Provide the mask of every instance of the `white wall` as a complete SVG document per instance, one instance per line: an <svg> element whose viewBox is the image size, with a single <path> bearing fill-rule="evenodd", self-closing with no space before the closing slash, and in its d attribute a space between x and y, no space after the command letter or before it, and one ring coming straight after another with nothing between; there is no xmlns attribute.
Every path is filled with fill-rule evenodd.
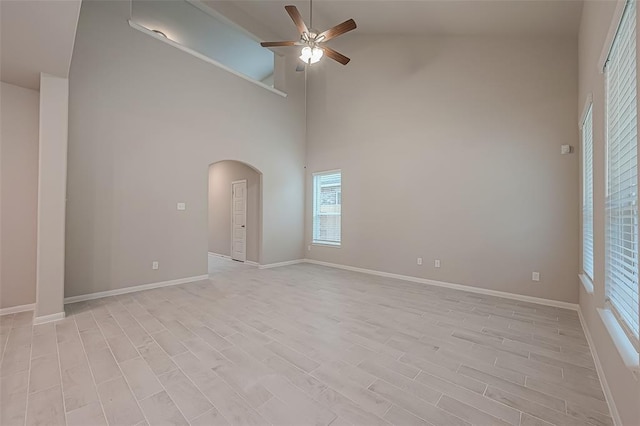
<svg viewBox="0 0 640 426"><path fill-rule="evenodd" d="M41 76L40 91L38 203L37 230L37 260L35 321L47 319L51 315L64 316L64 305L65 227L67 171L68 120L69 80L62 78L42 73Z"/></svg>
<svg viewBox="0 0 640 426"><path fill-rule="evenodd" d="M574 120L577 126L582 112L590 95L593 99L594 171L594 291L591 295L580 285L579 302L583 317L592 339L601 364L618 412L623 425L640 425L640 382L624 364L609 334L604 326L596 309L604 307L605 295L604 277L605 269L605 214L604 210L605 200L606 159L605 132L606 127L605 108L605 80L599 62L616 7L616 2L600 1L589 1L584 4L579 41L579 84L578 113ZM580 265L577 272L582 272Z"/></svg>
<svg viewBox="0 0 640 426"><path fill-rule="evenodd" d="M304 139L303 76L296 72L294 63L287 63L284 90L290 95L284 98L130 28L127 23L129 7L127 2L93 1L83 2L70 76L70 92L66 272L65 297L167 280L207 274L207 202L208 166L217 161L231 159L251 164L263 172L263 264L300 258L303 252L304 184ZM187 211L176 211L176 202L186 202ZM159 270L150 269L153 260L159 261Z"/></svg>
<svg viewBox="0 0 640 426"><path fill-rule="evenodd" d="M578 155L560 155L560 144L577 145L577 44L575 38L410 37L349 35L336 44L336 48L353 59L346 68L325 60L310 75L307 192L311 194L311 172L342 168L343 189L342 248L314 247L306 256L317 260L568 302L577 302L578 188ZM311 242L311 196L307 196L306 242ZM541 273L541 282L531 282L533 270ZM434 259L441 259L441 269L434 268ZM416 257L424 258L424 265L417 266Z"/></svg>
<svg viewBox="0 0 640 426"><path fill-rule="evenodd" d="M274 69L274 53L262 47L242 30L203 10L209 10L208 6L200 5L203 9L185 1L162 1L132 0L132 21L148 29L162 31L170 39L186 47L198 52L254 79L260 81L272 74Z"/></svg>
<svg viewBox="0 0 640 426"><path fill-rule="evenodd" d="M246 257L247 261L259 262L260 212L260 175L257 171L242 163L235 161L223 161L210 165L209 170L208 205L208 230L209 252L227 256L231 256L232 182L240 180L247 180L246 207Z"/></svg>
<svg viewBox="0 0 640 426"><path fill-rule="evenodd" d="M39 93L34 90L26 89L2 82L0 88L0 192L1 196L0 231L0 309L34 303L36 291L36 231L38 174L38 143Z"/></svg>

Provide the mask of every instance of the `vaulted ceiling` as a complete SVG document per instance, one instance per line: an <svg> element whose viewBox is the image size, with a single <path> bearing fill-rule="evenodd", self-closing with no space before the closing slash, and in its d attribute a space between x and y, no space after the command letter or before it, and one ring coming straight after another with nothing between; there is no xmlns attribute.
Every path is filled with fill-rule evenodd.
<svg viewBox="0 0 640 426"><path fill-rule="evenodd" d="M0 79L5 82L32 89L39 89L40 71L62 77L67 77L71 60L81 0L0 0Z"/></svg>
<svg viewBox="0 0 640 426"><path fill-rule="evenodd" d="M359 34L437 35L500 36L577 36L582 10L582 1L573 0L364 0L315 0L313 4L314 28L321 29L337 24L348 18L355 18ZM286 4L295 4L308 22L309 16L309 2L294 0L225 0L205 0L204 2L228 14L234 9L281 37L289 39L297 34L284 9Z"/></svg>
<svg viewBox="0 0 640 426"><path fill-rule="evenodd" d="M358 24L358 34L436 35L501 36L558 36L577 37L583 1L575 0L336 0L315 0L313 4L314 28L324 29L353 17ZM1 0L0 5L1 32L0 37L0 77L2 81L34 89L39 88L39 72L63 76L68 75L81 0ZM264 40L278 38L285 40L297 38L296 30L284 9L285 4L295 4L308 22L310 2L297 0L200 0L204 4L213 8Z"/></svg>

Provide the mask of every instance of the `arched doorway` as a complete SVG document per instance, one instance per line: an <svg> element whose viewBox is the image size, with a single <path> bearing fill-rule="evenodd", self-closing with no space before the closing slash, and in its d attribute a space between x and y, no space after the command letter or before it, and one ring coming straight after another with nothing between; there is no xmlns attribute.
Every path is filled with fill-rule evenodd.
<svg viewBox="0 0 640 426"><path fill-rule="evenodd" d="M242 162L234 160L224 160L209 164L208 183L208 244L209 274L258 266L261 258L262 220L262 173L254 167Z"/></svg>

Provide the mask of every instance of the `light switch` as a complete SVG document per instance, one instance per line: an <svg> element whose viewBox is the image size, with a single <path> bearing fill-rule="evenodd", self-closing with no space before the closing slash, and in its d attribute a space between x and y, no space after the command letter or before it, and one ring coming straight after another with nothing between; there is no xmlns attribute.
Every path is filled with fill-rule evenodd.
<svg viewBox="0 0 640 426"><path fill-rule="evenodd" d="M186 210L186 203L177 203L177 210L182 211Z"/></svg>
<svg viewBox="0 0 640 426"><path fill-rule="evenodd" d="M572 148L570 145L566 144L565 145L561 145L561 154L564 155L569 154L572 152Z"/></svg>

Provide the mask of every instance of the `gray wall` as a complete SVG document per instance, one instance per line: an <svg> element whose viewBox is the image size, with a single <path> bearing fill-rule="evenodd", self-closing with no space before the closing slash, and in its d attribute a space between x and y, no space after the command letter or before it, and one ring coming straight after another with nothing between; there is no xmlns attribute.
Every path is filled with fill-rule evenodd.
<svg viewBox="0 0 640 426"><path fill-rule="evenodd" d="M1 204L0 223L0 308L4 308L34 303L36 291L36 262L38 175L39 92L2 82L0 88L0 162L0 184Z"/></svg>
<svg viewBox="0 0 640 426"><path fill-rule="evenodd" d="M591 295L580 285L579 303L586 325L591 336L623 425L640 425L640 381L634 378L630 371L624 364L596 309L605 307L604 261L605 257L605 204L606 156L605 131L606 127L605 106L605 77L599 66L599 62L616 7L616 2L598 1L589 1L584 4L579 41L579 84L578 113L574 119L576 126L590 95L593 99L594 175L594 291ZM580 243L577 250L582 250ZM578 273L583 272L579 266Z"/></svg>
<svg viewBox="0 0 640 426"><path fill-rule="evenodd" d="M578 188L578 155L560 155L560 144L578 145L576 118L577 78L577 41L573 38L442 37L438 38L350 36L336 42L336 48L354 59L346 68L324 60L310 77L307 194L311 194L311 172L342 168L343 186L342 248L313 246L306 256L317 260L562 301L577 302ZM307 196L306 242L311 242L311 196ZM540 283L531 280L533 270L541 273ZM441 269L434 268L434 259L441 259ZM418 267L416 257L424 257L424 265Z"/></svg>
<svg viewBox="0 0 640 426"><path fill-rule="evenodd" d="M70 76L70 97L66 266L65 297L168 280L207 274L207 207L208 165L221 160L239 160L254 166L263 172L263 264L300 258L303 254L304 186L304 76L295 72L293 62L287 64L282 88L290 95L284 98L130 28L127 23L129 7L127 2L93 1L83 2ZM176 211L176 202L186 202L187 211ZM153 260L159 261L159 270L150 269Z"/></svg>
<svg viewBox="0 0 640 426"><path fill-rule="evenodd" d="M249 166L236 161L223 161L210 165L209 170L208 222L209 252L229 256L231 252L231 182L241 180L247 180L246 258L248 261L259 262L260 210L260 174Z"/></svg>
<svg viewBox="0 0 640 426"><path fill-rule="evenodd" d="M50 320L52 315L64 317L65 238L67 165L69 79L42 73L40 87L39 124L39 155L37 238L36 304L34 322Z"/></svg>

